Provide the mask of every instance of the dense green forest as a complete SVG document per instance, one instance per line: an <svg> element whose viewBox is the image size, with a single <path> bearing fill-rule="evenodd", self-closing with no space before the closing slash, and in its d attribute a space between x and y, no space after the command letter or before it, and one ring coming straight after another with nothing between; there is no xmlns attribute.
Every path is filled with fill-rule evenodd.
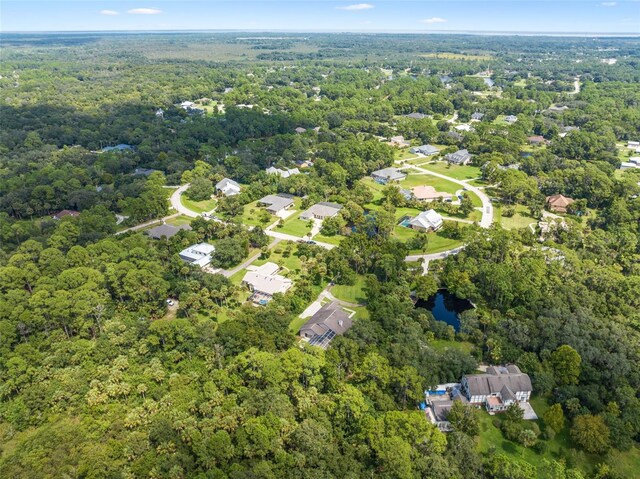
<svg viewBox="0 0 640 479"><path fill-rule="evenodd" d="M504 37L460 35L266 34L1 34L0 84L0 478L360 478L615 479L637 477L640 464L640 169L629 166L640 137L640 41L622 38ZM450 412L454 432L441 433L420 408L428 388L453 382L487 364L516 364L532 378L537 421L525 421L513 409L495 417L466 405ZM301 313L327 291L354 310L353 327L324 350L300 342ZM268 260L285 269L294 287L263 306L252 305L241 274ZM292 194L296 212L322 201L344 206L318 228L295 215L278 220L257 205L258 199L271 194ZM430 205L447 220L438 232L418 233L397 223L425 208L405 191L425 184L450 194L455 201L436 200ZM473 303L456 331L413 302L431 297L441 287ZM177 253L201 241L216 245L210 269L186 264ZM396 186L372 182L370 173L394 165L409 174ZM188 227L169 239L154 240L143 233L161 223ZM224 198L213 186L225 177L241 184L241 194ZM463 148L472 155L471 165L450 166L441 158ZM551 212L546 197L559 193L574 200L564 211ZM437 145L435 158L413 155L408 146ZM270 167L299 169L302 173L284 177L264 172ZM398 135L410 144L398 146L390 140Z"/></svg>

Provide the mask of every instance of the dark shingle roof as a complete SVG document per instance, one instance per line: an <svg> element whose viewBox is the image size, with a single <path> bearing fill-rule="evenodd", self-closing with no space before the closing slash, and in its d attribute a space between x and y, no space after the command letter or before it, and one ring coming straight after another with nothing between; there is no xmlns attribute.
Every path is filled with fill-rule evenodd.
<svg viewBox="0 0 640 479"><path fill-rule="evenodd" d="M532 391L532 386L531 381L528 375L521 372L517 366L513 366L509 372L509 368L489 367L486 374L470 375L465 376L467 383L467 390L471 396L484 396L497 393L502 391L503 387L507 386L512 392L527 391Z"/></svg>

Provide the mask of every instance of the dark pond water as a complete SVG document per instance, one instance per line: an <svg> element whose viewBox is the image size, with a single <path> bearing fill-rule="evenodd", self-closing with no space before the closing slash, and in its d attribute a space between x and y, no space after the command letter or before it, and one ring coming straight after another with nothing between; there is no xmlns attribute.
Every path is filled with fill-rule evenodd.
<svg viewBox="0 0 640 479"><path fill-rule="evenodd" d="M426 301L420 299L416 303L416 308L422 308L430 311L436 320L443 321L454 327L456 333L460 328L460 323L459 314L465 311L473 308L473 306L468 300L460 299L443 288Z"/></svg>

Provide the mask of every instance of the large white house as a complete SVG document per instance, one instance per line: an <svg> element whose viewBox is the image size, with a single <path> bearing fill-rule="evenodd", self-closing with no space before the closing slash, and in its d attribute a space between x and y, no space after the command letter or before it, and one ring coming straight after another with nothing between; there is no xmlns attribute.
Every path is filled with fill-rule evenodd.
<svg viewBox="0 0 640 479"><path fill-rule="evenodd" d="M184 261L191 264L202 267L206 266L210 263L212 254L215 250L214 246L207 243L202 243L190 246L179 253L179 257Z"/></svg>
<svg viewBox="0 0 640 479"><path fill-rule="evenodd" d="M532 391L532 384L528 375L524 373L515 365L505 366L489 366L484 374L468 375L463 376L461 382L461 388L469 403L479 406L485 406L489 412L500 412L506 410L511 404L529 401Z"/></svg>
<svg viewBox="0 0 640 479"><path fill-rule="evenodd" d="M410 220L409 219L408 226L411 228L420 231L436 231L442 226L443 222L443 217L434 210L430 209L431 210L424 211Z"/></svg>
<svg viewBox="0 0 640 479"><path fill-rule="evenodd" d="M283 178L288 178L291 176L295 175L300 174L299 168L280 169L272 166L266 169L266 173L270 175L275 175L279 176Z"/></svg>
<svg viewBox="0 0 640 479"><path fill-rule="evenodd" d="M241 189L240 185L235 181L229 178L225 178L219 182L215 185L215 189L219 192L225 196L232 196L236 195L240 193Z"/></svg>
<svg viewBox="0 0 640 479"><path fill-rule="evenodd" d="M268 262L259 267L249 267L247 272L244 277L242 282L249 287L253 294L251 298L254 303L265 304L277 293L285 293L291 288L293 284L291 280L281 275L277 274L280 269L278 265L272 262Z"/></svg>

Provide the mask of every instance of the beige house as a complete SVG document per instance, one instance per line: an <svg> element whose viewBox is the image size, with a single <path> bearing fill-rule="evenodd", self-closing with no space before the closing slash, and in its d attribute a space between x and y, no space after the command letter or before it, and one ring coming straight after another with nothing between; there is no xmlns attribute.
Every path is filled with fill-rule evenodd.
<svg viewBox="0 0 640 479"><path fill-rule="evenodd" d="M445 199L450 199L454 196L452 194L445 192L439 192L432 186L421 185L410 189L414 198L418 200L425 201L431 201L436 200L440 198Z"/></svg>

